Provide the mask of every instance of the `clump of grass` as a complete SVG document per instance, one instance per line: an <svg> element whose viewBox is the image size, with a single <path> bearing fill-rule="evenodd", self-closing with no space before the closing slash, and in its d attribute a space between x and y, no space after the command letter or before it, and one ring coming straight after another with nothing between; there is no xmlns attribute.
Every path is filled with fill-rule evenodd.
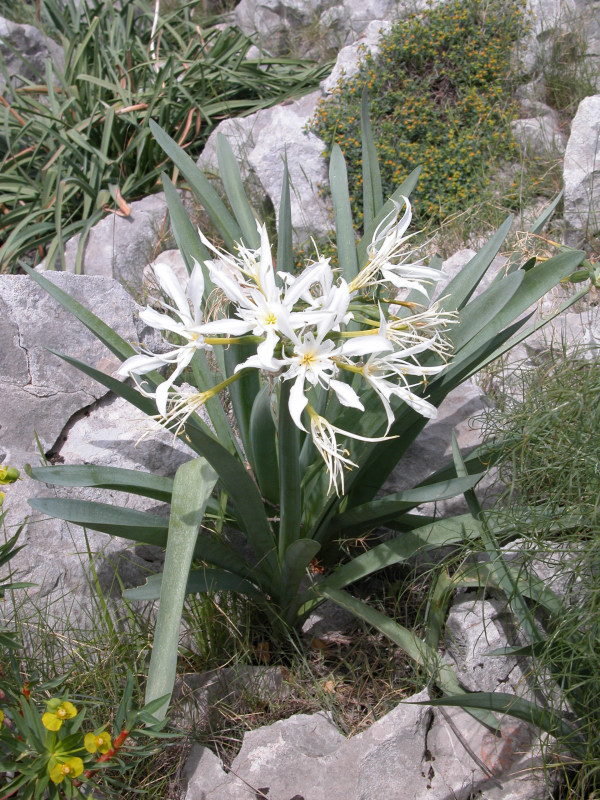
<svg viewBox="0 0 600 800"><path fill-rule="evenodd" d="M200 27L195 11L202 11L202 0L194 0L161 20L153 37L153 7L130 0L76 4L45 0L42 8L43 18L64 47L65 68L49 67L37 82L26 81L0 108L0 168L3 178L0 200L0 270L16 269L15 260L25 255L37 262L47 254L50 260L62 251L66 239L80 232L84 240L88 230L108 211L128 214L127 204L160 189L160 174L167 164L164 154L149 131L150 118L163 127L193 158L198 156L213 127L225 117L247 114L311 89L329 69L293 59L247 59L252 42L233 28Z"/></svg>
<svg viewBox="0 0 600 800"><path fill-rule="evenodd" d="M34 24L36 19L36 4L35 0L1 0L0 5L0 15L18 24Z"/></svg>
<svg viewBox="0 0 600 800"><path fill-rule="evenodd" d="M498 407L490 411L487 418L488 434L506 432L514 443L505 450L498 467L501 479L509 488L509 500L517 499L530 506L541 506L555 514L561 511L578 511L591 523L597 523L600 504L598 489L598 458L594 442L600 421L600 407L593 400L600 390L600 371L595 362L559 351L548 354L548 362L533 369L523 369L511 375L504 384L505 394L496 395Z"/></svg>
<svg viewBox="0 0 600 800"><path fill-rule="evenodd" d="M544 60L543 73L545 95L544 99L548 105L558 111L563 122L569 122L575 114L580 103L585 97L596 94L596 82L590 58L586 53L586 42L580 31L576 29L574 25L570 25L568 29L555 34L548 45Z"/></svg>
<svg viewBox="0 0 600 800"><path fill-rule="evenodd" d="M499 407L487 416L487 435L508 441L498 464L500 478L508 486L501 507L520 537L517 558L527 571L533 567L562 598L562 608L544 623L544 639L533 651L534 670L531 676L537 690L556 713L574 722L582 743L576 758L568 757L562 763L560 787L557 796L561 800L587 800L600 790L600 607L600 542L597 434L600 410L595 400L600 389L600 371L596 362L577 354L554 351L542 365L522 371L505 383L506 393L498 397ZM556 764L555 749L547 751L549 765ZM556 533L557 522L569 518L568 524Z"/></svg>
<svg viewBox="0 0 600 800"><path fill-rule="evenodd" d="M388 195L399 182L418 165L424 167L413 197L418 219L437 222L475 202L489 182L492 165L510 157L516 152L509 125L515 109L509 88L511 72L511 48L525 30L521 3L508 3L454 0L422 15L414 15L395 24L391 32L383 38L378 56L366 55L357 76L340 84L332 97L322 102L313 121L313 128L331 148L335 140L344 152L348 164L354 217L361 218L360 198L361 194L360 104L363 87L369 87L370 111L381 166L384 195Z"/></svg>

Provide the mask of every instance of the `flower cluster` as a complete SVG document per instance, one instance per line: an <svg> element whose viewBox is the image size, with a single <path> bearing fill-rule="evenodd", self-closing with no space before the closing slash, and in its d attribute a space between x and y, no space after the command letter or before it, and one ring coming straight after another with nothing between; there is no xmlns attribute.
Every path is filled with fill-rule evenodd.
<svg viewBox="0 0 600 800"><path fill-rule="evenodd" d="M421 394L428 377L444 369L449 347L443 334L445 326L456 318L435 305L427 307L411 299L398 300L400 292L428 300L427 286L439 280L441 271L412 260L413 251L407 252L405 234L411 220L410 202L404 197L404 210L398 203L376 229L367 249L367 265L349 282L334 272L329 259L318 255L297 275L276 270L265 225L259 226L260 246L255 250L239 245L236 256L219 250L200 233L203 244L215 255L204 263L212 282L223 294L232 316L210 320L202 319L204 280L201 266L196 263L185 292L167 265L159 264L154 268L160 287L173 303L160 302L167 313L160 313L149 307L140 315L148 325L177 334L182 342L164 354L141 353L126 360L118 371L122 375L140 375L172 363L176 367L156 391L155 398L161 422L180 431L187 418L209 399L252 368L278 381L290 381L289 414L297 427L306 432L305 421L310 420L310 434L329 471L330 485L343 492L343 468L354 466L346 449L337 443L337 435L369 441L381 441L337 428L318 413L309 401L309 393L315 386L332 393L342 406L365 411L364 398L371 389L382 404L387 420L386 436L394 420L393 402L395 397L430 419L437 411ZM256 351L236 367L235 373L208 392L178 391L173 385L198 350L233 343L254 343Z"/></svg>
<svg viewBox="0 0 600 800"><path fill-rule="evenodd" d="M72 752L79 752L83 749L77 746L74 751L65 750L56 745L48 764L48 768L51 781L56 784L62 783L67 778L72 780L77 778L84 772L84 761ZM52 698L46 702L47 711L42 715L42 724L50 733L56 733L61 729L64 723L78 716L78 710L70 701L58 698ZM98 752L104 757L111 749L112 745L110 735L105 731L99 730L85 735L83 742L83 746L88 753L93 754Z"/></svg>

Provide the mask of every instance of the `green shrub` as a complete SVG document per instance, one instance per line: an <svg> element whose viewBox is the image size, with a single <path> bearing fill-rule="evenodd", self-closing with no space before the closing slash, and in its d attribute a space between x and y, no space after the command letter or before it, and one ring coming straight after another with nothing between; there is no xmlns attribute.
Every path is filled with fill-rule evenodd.
<svg viewBox="0 0 600 800"><path fill-rule="evenodd" d="M383 38L379 55L367 54L357 75L348 82L342 82L332 96L322 102L313 121L313 130L325 140L329 151L334 141L342 147L349 167L351 197L355 218L362 218L361 197L360 101L363 88L368 86L371 108L371 115L382 172L384 195L389 194L398 183L417 166L424 165L413 200L418 218L437 222L472 203L489 180L491 162L512 156L515 148L509 126L514 107L509 89L512 46L524 32L524 19L520 2L509 3L455 0L421 15L414 15L395 24L391 32Z"/></svg>

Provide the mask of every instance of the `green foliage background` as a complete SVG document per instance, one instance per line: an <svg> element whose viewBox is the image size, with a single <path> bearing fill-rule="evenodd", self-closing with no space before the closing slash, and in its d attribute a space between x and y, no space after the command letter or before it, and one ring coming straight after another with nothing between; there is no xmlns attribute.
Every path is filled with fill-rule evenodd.
<svg viewBox="0 0 600 800"><path fill-rule="evenodd" d="M478 0L456 0L398 22L384 38L378 55L366 54L359 71L351 80L340 83L332 96L322 102L312 123L313 130L327 142L327 156L335 140L342 148L348 165L351 198L355 219L362 219L361 189L360 104L363 87L369 87L370 111L382 172L383 190L385 197L417 166L424 165L420 180L413 197L418 219L437 222L477 199L479 193L489 182L490 164L513 155L516 147L509 130L514 108L510 89L511 55L514 44L524 32L525 20L522 3Z"/></svg>

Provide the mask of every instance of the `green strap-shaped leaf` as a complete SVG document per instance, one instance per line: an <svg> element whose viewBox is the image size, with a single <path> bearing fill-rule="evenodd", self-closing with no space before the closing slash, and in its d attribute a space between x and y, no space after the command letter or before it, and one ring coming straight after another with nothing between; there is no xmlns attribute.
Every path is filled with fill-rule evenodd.
<svg viewBox="0 0 600 800"><path fill-rule="evenodd" d="M278 454L280 491L279 512L280 519L279 528L279 540L278 545L280 562L284 564L285 555L291 544L301 536L301 492L300 488L301 478L299 467L298 429L291 417L289 409L289 400L292 381L282 381L280 385L278 415Z"/></svg>
<svg viewBox="0 0 600 800"><path fill-rule="evenodd" d="M455 355L465 345L471 341L482 329L486 327L490 320L495 319L499 313L512 298L522 283L525 273L520 270L506 277L502 280L494 283L485 291L463 308L460 318L460 323L452 327L447 337L452 341Z"/></svg>
<svg viewBox="0 0 600 800"><path fill-rule="evenodd" d="M459 477L438 483L391 494L368 503L354 507L350 510L339 515L330 523L332 532L342 532L354 535L362 531L370 529L383 524L404 512L426 502L434 502L454 497L463 493L477 484L481 478L481 474Z"/></svg>
<svg viewBox="0 0 600 800"><path fill-rule="evenodd" d="M245 450L249 450L250 421L253 404L261 389L259 371L254 369L247 371L237 380L228 386L229 397L232 405L239 434ZM225 368L227 377L234 375L236 371L236 367L248 358L256 353L256 348L250 345L243 345L233 344L225 348L224 355Z"/></svg>
<svg viewBox="0 0 600 800"><path fill-rule="evenodd" d="M219 133L217 137L216 151L220 173L228 199L242 233L242 237L245 245L250 248L257 249L260 245L260 236L257 228L255 216L245 193L239 168L229 142L223 134Z"/></svg>
<svg viewBox="0 0 600 800"><path fill-rule="evenodd" d="M469 489L463 494L473 518L481 523L481 538L491 562L491 572L497 584L504 592L511 605L511 609L519 623L521 630L526 634L530 641L538 641L542 638L534 617L520 591L514 576L507 564L494 534L488 525L485 514L473 489ZM466 476L466 470L455 433L453 430L452 441L452 452L458 476Z"/></svg>
<svg viewBox="0 0 600 800"><path fill-rule="evenodd" d="M244 458L237 438L233 432L229 421L217 394L205 402L204 406L211 422L217 439L230 453L237 453L239 458ZM193 372L195 386L201 391L207 391L215 387L215 379L222 380L222 376L215 372L211 367L204 351L196 351L190 365ZM222 356L222 353L218 352L216 357ZM216 349L220 351L221 347Z"/></svg>
<svg viewBox="0 0 600 800"><path fill-rule="evenodd" d="M281 198L279 211L278 230L277 265L278 270L292 274L294 270L294 259L292 233L291 202L290 197L290 183L287 159L285 157Z"/></svg>
<svg viewBox="0 0 600 800"><path fill-rule="evenodd" d="M136 354L134 348L94 314L76 300L45 277L23 263L23 269L51 296L78 319L104 344L118 357L122 360Z"/></svg>
<svg viewBox="0 0 600 800"><path fill-rule="evenodd" d="M111 467L104 467L93 465L58 465L46 467L26 467L26 472L34 479L51 485L73 487L95 487L127 492L148 497L166 503L170 503L173 484L173 480L167 477L141 471Z"/></svg>
<svg viewBox="0 0 600 800"><path fill-rule="evenodd" d="M227 249L233 252L235 246L242 238L239 226L205 176L190 157L163 129L152 120L148 122L153 135L158 143L185 177L191 188L203 205L222 237Z"/></svg>
<svg viewBox="0 0 600 800"><path fill-rule="evenodd" d="M588 295L588 286L576 293L566 300L551 314L543 318L538 320L532 325L526 328L513 338L507 338L501 343L499 342L497 348L492 349L485 359L482 359L466 379L498 358L502 356L534 333L539 330L564 311Z"/></svg>
<svg viewBox="0 0 600 800"><path fill-rule="evenodd" d="M251 582L242 578L237 574L221 569L205 568L200 570L192 570L189 574L186 585L186 594L197 594L230 591L242 594L256 600L264 599L264 597ZM153 601L159 599L163 582L163 574L158 574L149 577L146 583L142 586L127 590L123 592L123 597L129 600L144 601Z"/></svg>
<svg viewBox="0 0 600 800"><path fill-rule="evenodd" d="M210 260L212 256L200 240L196 227L192 223L176 188L166 173L162 173L161 177L172 228L176 243L184 259L187 270L191 274L194 264L194 260L201 264L205 283L204 295L206 299L214 287L209 278L208 271L204 265L204 260Z"/></svg>
<svg viewBox="0 0 600 800"><path fill-rule="evenodd" d="M358 264L356 251L355 238L348 187L347 171L344 157L340 145L334 144L331 152L329 173L331 193L334 213L338 254L339 261L343 276L348 283L358 274Z"/></svg>
<svg viewBox="0 0 600 800"><path fill-rule="evenodd" d="M165 547L167 539L168 524L166 518L150 513L97 502L49 497L47 498L32 498L28 500L29 505L36 510L48 516L70 522L117 537Z"/></svg>
<svg viewBox="0 0 600 800"><path fill-rule="evenodd" d="M221 447L215 448L210 440L197 427L186 425L185 435L192 447L209 461L219 476L220 480L234 507L238 526L245 534L249 544L253 550L263 572L271 577L279 574L279 567L274 539L261 497L252 478L244 466Z"/></svg>
<svg viewBox="0 0 600 800"><path fill-rule="evenodd" d="M297 594L300 584L306 573L311 561L320 550L320 544L312 539L296 539L287 549L282 563L280 604L283 611L284 618L288 625L293 626L297 623L297 615L299 600Z"/></svg>
<svg viewBox="0 0 600 800"><path fill-rule="evenodd" d="M555 711L549 706L543 707L523 698L511 694L500 692L475 692L433 699L427 702L418 704L437 706L447 706L460 707L467 711L479 710L498 713L515 717L531 724L535 727L555 737L560 737L561 742L567 745L572 752L580 757L586 758L586 747L579 732L560 716L560 707Z"/></svg>
<svg viewBox="0 0 600 800"><path fill-rule="evenodd" d="M560 282L570 276L585 257L584 251L571 251L559 254L527 271L518 289L509 300L477 335L473 337L461 353L461 358L483 346L493 337L534 305L542 297ZM517 273L513 273L504 280L509 280ZM497 285L502 285L503 281Z"/></svg>
<svg viewBox="0 0 600 800"><path fill-rule="evenodd" d="M512 225L512 215L510 215L482 249L472 258L450 282L444 291L444 297L441 303L441 307L450 311L459 310L464 307L477 287L498 252Z"/></svg>
<svg viewBox="0 0 600 800"><path fill-rule="evenodd" d="M250 423L249 449L248 454L262 495L275 506L279 503L280 488L275 424L272 417L270 388L267 383L256 396L252 409Z"/></svg>
<svg viewBox="0 0 600 800"><path fill-rule="evenodd" d="M407 561L419 553L449 545L461 543L468 539L476 539L480 537L480 524L474 520L470 514L464 514L456 517L445 519L405 532L398 536L376 546L339 567L319 585L339 589L344 588L350 584L371 574L394 564Z"/></svg>
<svg viewBox="0 0 600 800"><path fill-rule="evenodd" d="M199 529L204 515L207 502L216 483L218 476L204 458L189 461L178 468L174 480L168 536L158 614L144 702L149 703L165 695L169 696L162 706L153 713L157 719L164 719L175 682L180 622L186 593L187 581Z"/></svg>
<svg viewBox="0 0 600 800"><path fill-rule="evenodd" d="M383 196L379 163L369 116L367 87L365 86L363 92L361 104L362 169L363 183L363 198L364 230L368 229L378 214L383 205Z"/></svg>

